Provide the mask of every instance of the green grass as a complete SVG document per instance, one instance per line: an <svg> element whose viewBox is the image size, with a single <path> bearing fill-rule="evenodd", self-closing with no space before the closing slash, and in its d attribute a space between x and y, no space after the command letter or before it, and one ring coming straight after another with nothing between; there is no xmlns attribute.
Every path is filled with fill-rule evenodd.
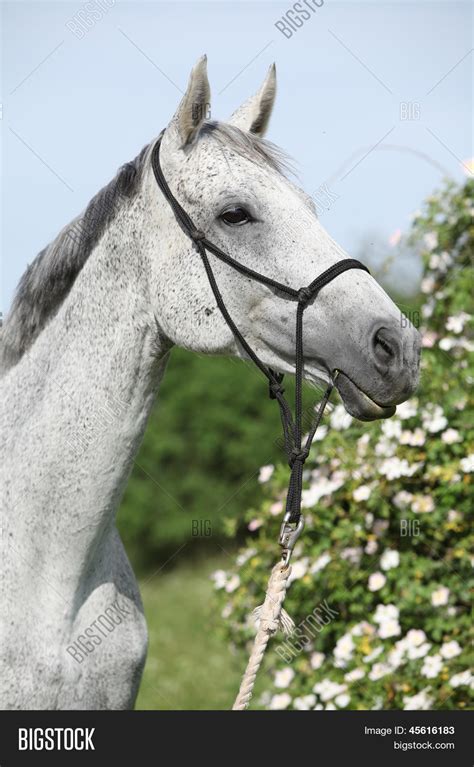
<svg viewBox="0 0 474 767"><path fill-rule="evenodd" d="M213 585L209 578L211 572L221 567L228 567L230 560L214 559L189 561L168 573L159 574L148 580L144 577L140 585L149 631L149 651L142 682L136 705L136 710L230 709L237 691L243 669L220 634L219 628L224 620L216 610L213 594Z"/></svg>

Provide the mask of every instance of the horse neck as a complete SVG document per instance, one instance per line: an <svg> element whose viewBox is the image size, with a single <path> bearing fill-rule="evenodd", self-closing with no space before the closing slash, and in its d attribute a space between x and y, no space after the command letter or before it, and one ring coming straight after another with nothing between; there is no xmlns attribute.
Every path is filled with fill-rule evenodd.
<svg viewBox="0 0 474 767"><path fill-rule="evenodd" d="M160 339L150 301L146 269L140 249L140 226L129 210L114 221L90 256L57 314L40 334L31 348L7 376L5 387L9 394L4 413L7 428L12 437L4 465L9 484L9 518L15 525L15 542L28 560L29 551L40 557L44 575L51 569L50 578L76 580L113 525L115 513L141 440L157 389L166 364L169 347Z"/></svg>

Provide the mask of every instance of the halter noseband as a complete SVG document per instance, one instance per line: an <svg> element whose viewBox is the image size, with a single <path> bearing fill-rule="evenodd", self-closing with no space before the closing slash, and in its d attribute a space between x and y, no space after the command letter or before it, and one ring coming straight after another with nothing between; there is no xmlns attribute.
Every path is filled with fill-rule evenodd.
<svg viewBox="0 0 474 767"><path fill-rule="evenodd" d="M277 400L280 410L285 449L291 471L286 502L286 508L279 539L283 552L284 564L288 564L293 548L304 526L301 508L303 466L309 454L312 442L333 388L337 372L329 382L304 444L302 442L302 388L304 369L303 340L303 312L324 286L348 269L361 269L370 273L366 266L355 259L344 259L332 265L305 287L295 289L260 274L235 260L206 238L205 233L198 229L172 193L163 174L159 158L160 147L163 134L161 134L153 149L151 161L157 183L170 206L180 226L193 242L200 255L218 307L228 326L248 356L261 371L268 380L270 397ZM294 420L282 386L283 376L266 366L247 342L229 314L218 286L207 255L207 251L242 274L284 294L285 298L296 301L295 380L295 415Z"/></svg>

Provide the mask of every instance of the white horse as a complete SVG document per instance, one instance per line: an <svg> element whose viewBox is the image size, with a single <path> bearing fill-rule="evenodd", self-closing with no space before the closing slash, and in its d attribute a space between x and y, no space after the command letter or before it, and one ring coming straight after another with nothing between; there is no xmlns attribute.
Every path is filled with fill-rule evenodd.
<svg viewBox="0 0 474 767"><path fill-rule="evenodd" d="M143 150L34 261L23 276L2 333L0 355L3 365L0 429L1 435L2 540L0 704L5 709L121 709L133 707L146 657L147 632L137 584L116 529L116 512L173 344L200 353L245 356L217 308L199 255L178 225L156 182L149 161L155 141ZM160 155L163 171L174 194L208 238L245 265L288 285L304 285L345 255L319 223L312 200L284 176L281 152L263 139L275 97L275 67L271 68L260 90L224 124L206 120L210 96L205 57L194 66L185 95L163 136ZM305 372L310 381L328 381L332 370L339 368L338 389L348 411L360 419L387 417L414 391L419 373L419 338L413 327L400 322L400 312L370 274L352 270L328 285L305 312ZM221 291L234 321L265 364L281 372L294 372L294 305L210 256Z"/></svg>

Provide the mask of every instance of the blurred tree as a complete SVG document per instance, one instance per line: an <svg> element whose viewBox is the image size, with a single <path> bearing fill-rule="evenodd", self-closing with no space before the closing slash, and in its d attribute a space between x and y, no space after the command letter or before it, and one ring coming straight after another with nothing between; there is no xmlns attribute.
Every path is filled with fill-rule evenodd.
<svg viewBox="0 0 474 767"><path fill-rule="evenodd" d="M275 403L266 398L267 387L265 380L254 368L240 361L226 358L208 358L174 349L140 450L128 484L118 517L119 529L134 566L142 569L151 564L157 555L171 554L184 542L191 543L196 550L200 536L193 536L193 520L211 525L213 537L223 536L223 516L233 517L253 503L259 503L261 497L257 480L260 466L280 458L281 452L277 442L280 432L280 421Z"/></svg>

